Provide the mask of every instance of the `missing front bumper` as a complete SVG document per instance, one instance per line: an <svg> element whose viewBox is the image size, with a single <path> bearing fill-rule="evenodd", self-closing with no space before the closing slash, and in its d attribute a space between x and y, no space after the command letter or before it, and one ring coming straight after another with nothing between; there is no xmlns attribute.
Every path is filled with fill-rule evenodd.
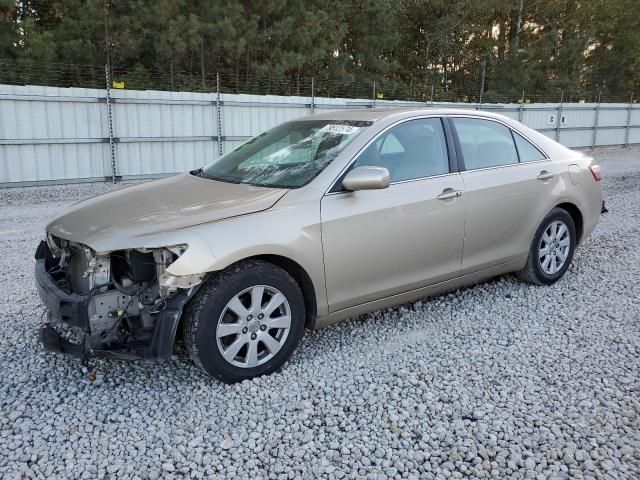
<svg viewBox="0 0 640 480"><path fill-rule="evenodd" d="M47 322L39 329L39 340L47 350L82 358L93 355L124 359L166 360L171 358L178 325L184 306L196 289L178 290L171 296L165 299L162 310L158 312L153 329L143 338L132 337L125 343L105 344L98 341L91 334L88 310L90 295L81 295L69 292L61 278L53 278L50 272L55 270L52 266L54 262L48 246L44 241L39 244L36 254L35 276L38 293L48 313ZM73 330L74 341L70 341L61 331Z"/></svg>
<svg viewBox="0 0 640 480"><path fill-rule="evenodd" d="M66 354L77 357L82 358L86 355L84 344L85 343L75 344L64 338L50 324L46 324L39 329L39 340L46 350L53 352Z"/></svg>

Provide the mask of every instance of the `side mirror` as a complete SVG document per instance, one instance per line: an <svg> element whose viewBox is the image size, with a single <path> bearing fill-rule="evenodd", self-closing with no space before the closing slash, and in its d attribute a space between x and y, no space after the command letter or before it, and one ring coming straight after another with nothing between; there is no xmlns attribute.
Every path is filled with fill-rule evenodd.
<svg viewBox="0 0 640 480"><path fill-rule="evenodd" d="M353 169L345 176L342 182L343 188L348 191L370 190L377 189L383 189L388 187L390 183L390 175L388 170L384 167L368 166L362 166Z"/></svg>

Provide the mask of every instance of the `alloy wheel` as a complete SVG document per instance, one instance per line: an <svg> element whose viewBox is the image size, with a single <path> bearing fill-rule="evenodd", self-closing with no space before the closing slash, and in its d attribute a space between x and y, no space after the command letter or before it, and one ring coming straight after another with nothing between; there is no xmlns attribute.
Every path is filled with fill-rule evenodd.
<svg viewBox="0 0 640 480"><path fill-rule="evenodd" d="M225 306L219 318L216 333L217 346L224 359L232 365L243 368L252 368L260 365L272 359L281 349L289 333L291 326L291 309L287 298L276 288L264 285L257 285L248 288L235 295Z"/></svg>
<svg viewBox="0 0 640 480"><path fill-rule="evenodd" d="M562 269L568 257L571 244L570 231L566 224L562 221L556 220L549 225L545 230L541 238L538 251L540 266L545 273L552 276Z"/></svg>

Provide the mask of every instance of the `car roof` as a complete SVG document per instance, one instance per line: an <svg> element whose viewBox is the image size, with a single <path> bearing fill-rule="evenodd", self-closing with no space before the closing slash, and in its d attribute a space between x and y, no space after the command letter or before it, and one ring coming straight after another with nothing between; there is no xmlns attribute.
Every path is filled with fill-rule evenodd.
<svg viewBox="0 0 640 480"><path fill-rule="evenodd" d="M388 117L409 118L413 116L432 115L451 115L456 114L471 115L497 119L505 119L504 115L479 110L452 108L424 107L407 107L403 108L364 108L330 111L302 117L295 120L325 120L358 121L370 121L375 122Z"/></svg>
<svg viewBox="0 0 640 480"><path fill-rule="evenodd" d="M557 157L573 155L571 151L542 133L536 131L505 115L498 113L472 109L433 107L426 106L424 107L384 108L364 108L330 111L298 118L293 121L305 120L368 121L375 123L382 120L386 123L428 115L444 116L449 115L465 115L497 120L510 126L530 140L534 140L534 144L541 149L550 157Z"/></svg>

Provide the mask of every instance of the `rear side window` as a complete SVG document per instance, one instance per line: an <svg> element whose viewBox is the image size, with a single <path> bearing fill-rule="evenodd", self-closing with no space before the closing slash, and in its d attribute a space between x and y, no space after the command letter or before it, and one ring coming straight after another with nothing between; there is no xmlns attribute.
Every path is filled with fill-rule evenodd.
<svg viewBox="0 0 640 480"><path fill-rule="evenodd" d="M460 143L466 169L470 170L518 163L518 155L510 129L499 123L490 120L466 118L452 118Z"/></svg>
<svg viewBox="0 0 640 480"><path fill-rule="evenodd" d="M514 131L513 134L518 152L519 156L520 162L529 162L543 160L546 158L539 150L528 141Z"/></svg>

